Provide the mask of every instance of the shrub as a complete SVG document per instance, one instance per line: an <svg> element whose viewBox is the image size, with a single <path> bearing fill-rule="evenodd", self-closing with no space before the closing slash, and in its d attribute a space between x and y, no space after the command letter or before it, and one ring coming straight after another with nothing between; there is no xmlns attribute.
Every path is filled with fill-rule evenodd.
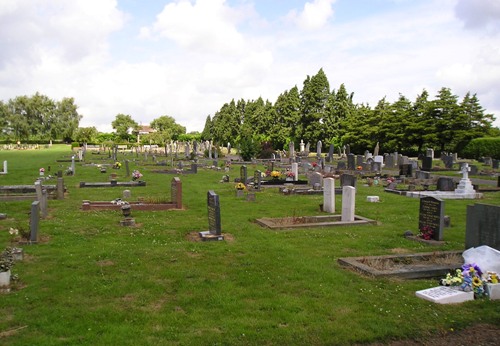
<svg viewBox="0 0 500 346"><path fill-rule="evenodd" d="M466 145L461 154L462 157L473 159L478 159L482 157L491 157L495 159L500 159L500 136L495 138L477 138L472 140Z"/></svg>

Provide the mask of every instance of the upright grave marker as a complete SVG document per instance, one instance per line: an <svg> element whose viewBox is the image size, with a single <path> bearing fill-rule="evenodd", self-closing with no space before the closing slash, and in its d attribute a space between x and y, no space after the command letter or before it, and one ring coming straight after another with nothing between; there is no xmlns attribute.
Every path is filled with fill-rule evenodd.
<svg viewBox="0 0 500 346"><path fill-rule="evenodd" d="M476 247L484 245L500 250L500 206L481 204L467 205L466 224L465 247L467 249L472 247Z"/></svg>
<svg viewBox="0 0 500 346"><path fill-rule="evenodd" d="M262 178L262 172L260 170L256 170L255 172L254 170L254 187L256 190L260 190L261 186Z"/></svg>
<svg viewBox="0 0 500 346"><path fill-rule="evenodd" d="M223 240L224 238L221 231L221 224L220 207L219 196L212 190L207 191L207 206L208 214L209 230L204 232L199 233L200 237L204 240Z"/></svg>
<svg viewBox="0 0 500 346"><path fill-rule="evenodd" d="M333 178L329 177L323 180L324 184L323 195L323 210L328 213L335 213L335 181Z"/></svg>
<svg viewBox="0 0 500 346"><path fill-rule="evenodd" d="M40 212L40 202L38 201L34 201L31 206L30 221L30 242L35 243L39 242L38 241L38 235Z"/></svg>
<svg viewBox="0 0 500 346"><path fill-rule="evenodd" d="M341 221L354 221L355 217L355 198L356 188L349 186L343 186L342 199L342 208Z"/></svg>
<svg viewBox="0 0 500 346"><path fill-rule="evenodd" d="M444 201L440 199L430 196L420 198L419 221L419 230L422 230L427 227L433 230L432 239L439 241L443 240L444 218Z"/></svg>
<svg viewBox="0 0 500 346"><path fill-rule="evenodd" d="M171 202L175 204L177 209L182 209L182 183L179 177L174 177L171 182Z"/></svg>
<svg viewBox="0 0 500 346"><path fill-rule="evenodd" d="M246 165L242 165L240 168L240 181L244 184L246 184L247 180L247 169Z"/></svg>

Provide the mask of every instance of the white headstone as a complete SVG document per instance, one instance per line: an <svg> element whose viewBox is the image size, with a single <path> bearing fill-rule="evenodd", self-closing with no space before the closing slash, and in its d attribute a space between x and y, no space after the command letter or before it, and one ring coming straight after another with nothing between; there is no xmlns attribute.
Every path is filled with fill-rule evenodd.
<svg viewBox="0 0 500 346"><path fill-rule="evenodd" d="M328 213L335 213L335 181L333 178L329 177L323 180L324 187L323 190L323 210Z"/></svg>
<svg viewBox="0 0 500 346"><path fill-rule="evenodd" d="M456 194L467 194L471 193L471 194L475 193L474 187L473 186L469 178L468 179L468 174L470 170L468 163L463 163L461 171L463 176L462 177L455 191Z"/></svg>
<svg viewBox="0 0 500 346"><path fill-rule="evenodd" d="M345 186L343 187L342 198L342 208L341 221L354 221L355 215L355 198L356 190L354 187L350 186Z"/></svg>
<svg viewBox="0 0 500 346"><path fill-rule="evenodd" d="M7 168L7 162L6 159L3 163L3 173L6 174L8 173Z"/></svg>
<svg viewBox="0 0 500 346"><path fill-rule="evenodd" d="M474 292L466 292L448 287L444 286L439 286L423 290L416 291L416 296L423 299L436 303L443 304L460 303L471 300L474 300Z"/></svg>
<svg viewBox="0 0 500 346"><path fill-rule="evenodd" d="M298 180L298 163L295 162L291 164L291 168L292 172L294 175L294 176L293 180L296 181Z"/></svg>

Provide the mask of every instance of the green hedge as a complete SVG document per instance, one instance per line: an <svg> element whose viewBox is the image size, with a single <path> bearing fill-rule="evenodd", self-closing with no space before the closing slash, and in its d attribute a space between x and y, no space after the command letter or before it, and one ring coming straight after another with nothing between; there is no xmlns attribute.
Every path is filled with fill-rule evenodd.
<svg viewBox="0 0 500 346"><path fill-rule="evenodd" d="M478 159L482 157L491 157L495 159L500 159L500 137L493 138L479 138L471 140L466 146L463 150L462 155L463 157L471 159Z"/></svg>

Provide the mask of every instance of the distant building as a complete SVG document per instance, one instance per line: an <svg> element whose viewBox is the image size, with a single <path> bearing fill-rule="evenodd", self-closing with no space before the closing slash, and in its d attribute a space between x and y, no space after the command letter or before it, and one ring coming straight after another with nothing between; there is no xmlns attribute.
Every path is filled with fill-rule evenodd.
<svg viewBox="0 0 500 346"><path fill-rule="evenodd" d="M156 130L150 127L152 126L148 125L140 125L139 128L137 138L137 143L140 143L140 137L141 135L145 135L150 134L156 132Z"/></svg>

